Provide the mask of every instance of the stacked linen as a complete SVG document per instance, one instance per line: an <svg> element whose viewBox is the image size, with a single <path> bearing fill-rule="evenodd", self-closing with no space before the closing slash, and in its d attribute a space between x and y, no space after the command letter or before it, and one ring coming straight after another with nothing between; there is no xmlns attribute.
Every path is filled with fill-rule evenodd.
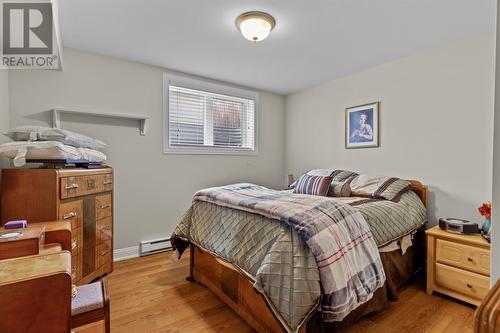
<svg viewBox="0 0 500 333"><path fill-rule="evenodd" d="M99 151L107 145L102 141L69 131L60 129L37 126L24 126L11 129L4 134L15 141L0 145L0 156L4 156L13 160L15 167L25 166L26 160L84 160L93 163L98 163L106 161L106 155Z"/></svg>

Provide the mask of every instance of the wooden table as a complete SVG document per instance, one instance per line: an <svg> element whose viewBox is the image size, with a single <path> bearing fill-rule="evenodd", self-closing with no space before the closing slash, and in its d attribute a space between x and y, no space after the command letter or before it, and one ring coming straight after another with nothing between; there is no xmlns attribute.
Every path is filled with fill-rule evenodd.
<svg viewBox="0 0 500 333"><path fill-rule="evenodd" d="M40 248L44 242L44 227L29 227L31 228L15 229L0 229L0 235L12 233L20 233L19 236L11 238L0 238L0 260L24 256L34 255L39 253Z"/></svg>

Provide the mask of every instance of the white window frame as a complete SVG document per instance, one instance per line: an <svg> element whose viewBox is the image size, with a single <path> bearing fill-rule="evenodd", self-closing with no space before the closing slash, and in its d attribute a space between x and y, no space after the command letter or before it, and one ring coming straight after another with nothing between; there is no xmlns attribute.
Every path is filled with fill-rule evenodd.
<svg viewBox="0 0 500 333"><path fill-rule="evenodd" d="M166 154L219 155L258 155L259 131L259 94L255 91L237 88L227 85L218 84L199 79L188 78L164 73L163 78L163 153ZM254 114L254 149L230 147L198 146L191 147L189 146L171 146L169 140L169 87L171 84L185 88L199 90L219 94L254 100L255 109Z"/></svg>

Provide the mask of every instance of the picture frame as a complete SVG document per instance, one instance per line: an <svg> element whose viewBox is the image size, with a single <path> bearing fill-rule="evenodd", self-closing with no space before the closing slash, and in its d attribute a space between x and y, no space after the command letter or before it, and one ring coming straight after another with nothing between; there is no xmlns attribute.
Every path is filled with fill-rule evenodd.
<svg viewBox="0 0 500 333"><path fill-rule="evenodd" d="M350 107L345 109L345 149L362 148L371 148L380 146L379 118L380 102L376 102Z"/></svg>

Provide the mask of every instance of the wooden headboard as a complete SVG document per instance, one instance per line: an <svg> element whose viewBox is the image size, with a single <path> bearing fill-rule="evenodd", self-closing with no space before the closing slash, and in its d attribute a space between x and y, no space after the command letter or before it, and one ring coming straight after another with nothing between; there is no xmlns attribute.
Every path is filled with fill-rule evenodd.
<svg viewBox="0 0 500 333"><path fill-rule="evenodd" d="M427 208L427 200L428 186L423 184L419 181L415 180L409 180L412 186L412 190L417 194L426 208Z"/></svg>

